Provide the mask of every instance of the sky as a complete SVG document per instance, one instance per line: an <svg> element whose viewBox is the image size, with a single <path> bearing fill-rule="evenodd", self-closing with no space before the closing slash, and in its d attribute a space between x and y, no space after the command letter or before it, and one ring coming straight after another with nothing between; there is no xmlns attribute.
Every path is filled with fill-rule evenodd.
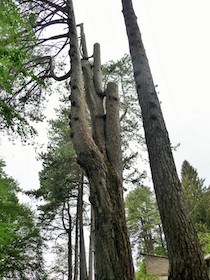
<svg viewBox="0 0 210 280"><path fill-rule="evenodd" d="M158 90L164 117L172 145L181 144L174 155L179 175L182 162L187 159L197 170L200 177L205 179L206 186L210 185L210 131L209 127L210 119L210 91L209 87L210 59L210 0L175 0L133 0L134 6L146 51L148 57L154 80ZM93 43L97 42L101 43L102 62L120 59L124 54L129 52L120 0L75 0L74 5L77 23L84 23L89 52L91 55ZM23 146L17 141L13 143L9 142L7 138L0 135L0 154L7 163L6 172L17 180L23 189L33 189L39 187L38 172L41 168L41 163L36 160L36 153L32 147L28 145ZM39 127L39 141L44 144L47 140L47 126L43 123ZM48 105L48 114L50 118L54 116L54 98Z"/></svg>

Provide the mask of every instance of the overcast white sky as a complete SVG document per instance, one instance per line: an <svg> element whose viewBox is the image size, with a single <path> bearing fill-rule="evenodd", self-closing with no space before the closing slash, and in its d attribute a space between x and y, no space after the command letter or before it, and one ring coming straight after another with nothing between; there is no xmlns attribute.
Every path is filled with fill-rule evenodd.
<svg viewBox="0 0 210 280"><path fill-rule="evenodd" d="M158 86L159 96L162 103L163 112L172 144L182 144L174 154L179 173L182 161L186 159L199 171L199 176L206 179L206 185L210 185L210 132L209 128L210 118L210 112L209 108L210 98L209 80L210 66L210 0L175 0L133 0L143 39L155 82ZM124 53L128 53L128 46L120 0L76 0L74 5L77 23L85 23L85 30L89 48L91 54L93 43L97 42L101 44L103 62L120 59ZM35 159L35 154L32 147L27 146L23 147L19 144L10 144L7 139L1 137L0 154L7 161L7 173L19 181L21 187L29 189L38 187L38 170L42 167ZM46 129L42 127L40 135L43 142L46 137ZM53 103L48 106L53 108Z"/></svg>

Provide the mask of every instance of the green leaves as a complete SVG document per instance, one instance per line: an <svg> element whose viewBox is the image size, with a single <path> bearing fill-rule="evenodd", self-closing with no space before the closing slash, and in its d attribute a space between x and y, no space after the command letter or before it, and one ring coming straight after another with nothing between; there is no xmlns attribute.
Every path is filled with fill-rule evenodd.
<svg viewBox="0 0 210 280"><path fill-rule="evenodd" d="M0 237L0 278L7 277L14 279L31 279L32 275L38 273L42 280L42 254L41 247L42 243L38 228L35 224L32 211L26 206L20 203L17 196L18 187L16 182L5 174L3 170L4 163L0 160Z"/></svg>
<svg viewBox="0 0 210 280"><path fill-rule="evenodd" d="M187 161L185 160L182 165L181 174L181 181L185 200L186 200L187 207L192 219L198 233L201 244L204 252L208 254L210 247L210 236L209 232L210 228L210 189L204 186L204 179L199 178L197 170Z"/></svg>
<svg viewBox="0 0 210 280"><path fill-rule="evenodd" d="M1 2L0 19L0 129L5 132L20 135L23 140L36 134L35 130L29 124L29 120L40 120L41 116L39 109L43 97L41 98L39 93L45 85L42 79L38 75L39 69L36 68L36 62L34 65L31 61L35 54L34 49L36 40L33 28L35 20L34 11L29 9L24 10L24 4L22 8L17 2L12 0L7 0ZM34 95L32 95L32 90Z"/></svg>
<svg viewBox="0 0 210 280"><path fill-rule="evenodd" d="M139 186L132 190L127 196L125 200L126 207L127 211L127 219L128 229L130 233L131 241L134 245L136 250L137 250L138 256L142 253L155 253L157 249L162 254L166 253L164 239L162 235L161 224L158 210L157 209L156 202L153 194L149 187L145 186Z"/></svg>
<svg viewBox="0 0 210 280"><path fill-rule="evenodd" d="M21 76L21 74L25 74L25 69L24 64L25 60L29 57L28 46L30 41L34 40L34 36L32 30L31 24L29 24L28 19L28 15L22 13L15 2L11 0L3 1L0 13L0 71L0 89L8 91L10 94L12 91L12 86L13 82L17 79L16 75Z"/></svg>

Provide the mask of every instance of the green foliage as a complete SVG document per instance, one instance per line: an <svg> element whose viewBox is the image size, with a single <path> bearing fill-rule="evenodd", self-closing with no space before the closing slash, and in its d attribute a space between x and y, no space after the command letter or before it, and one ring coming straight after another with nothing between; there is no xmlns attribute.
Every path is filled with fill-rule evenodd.
<svg viewBox="0 0 210 280"><path fill-rule="evenodd" d="M0 19L0 129L8 133L16 134L21 136L23 140L26 140L27 136L30 137L36 133L29 123L29 120L39 120L43 117L39 109L41 102L44 98L40 96L41 89L44 85L43 80L38 77L36 68L31 59L35 56L34 48L36 40L33 28L35 17L33 10L22 10L17 1L11 0L6 0L1 2ZM31 94L33 88L33 97Z"/></svg>
<svg viewBox="0 0 210 280"><path fill-rule="evenodd" d="M1 121L0 128L3 129L9 129L11 133L16 133L21 136L22 140L25 141L28 137L32 137L38 133L36 131L28 122L14 107L10 106L4 101L0 99L0 120L2 117L2 123Z"/></svg>
<svg viewBox="0 0 210 280"><path fill-rule="evenodd" d="M22 14L15 1L11 0L7 0L2 2L0 14L0 32L1 36L0 41L0 87L5 89L6 91L10 92L12 91L11 84L15 78L13 73L24 74L26 68L24 67L23 63L28 57L27 47L29 39L33 41L33 33L31 27L31 22L29 26L29 14ZM23 39L27 40L25 46L23 43Z"/></svg>
<svg viewBox="0 0 210 280"><path fill-rule="evenodd" d="M205 227L205 224L201 230L198 229L198 235L204 254L206 254L210 252L210 234L209 230Z"/></svg>
<svg viewBox="0 0 210 280"><path fill-rule="evenodd" d="M194 224L197 230L202 247L203 251L206 253L210 253L210 194L210 189L205 187L203 179L199 178L197 170L191 166L189 162L185 160L182 165L181 174L181 181L185 199L187 204L187 206Z"/></svg>
<svg viewBox="0 0 210 280"><path fill-rule="evenodd" d="M40 186L39 190L27 192L29 194L44 200L41 206L39 206L40 214L40 221L42 225L46 229L54 225L54 221L58 221L60 223L67 210L69 203L75 206L75 201L77 197L78 182L81 180L81 171L76 161L76 157L70 137L70 129L68 123L69 122L68 117L69 109L63 108L58 110L58 118L49 122L50 126L49 135L49 143L47 152L40 154L40 159L43 163L43 168L39 175L40 179ZM62 229L61 225L60 229Z"/></svg>
<svg viewBox="0 0 210 280"><path fill-rule="evenodd" d="M38 279L46 279L43 271L42 254L42 240L40 236L39 230L34 221L34 217L32 211L26 206L20 203L16 194L19 189L16 182L5 174L3 170L4 165L3 161L0 161L0 210L1 208L0 217L0 277L7 277L13 279L23 279L28 280L33 279L33 277L40 277Z"/></svg>
<svg viewBox="0 0 210 280"><path fill-rule="evenodd" d="M143 259L142 261L137 263L137 270L135 274L136 280L159 280L159 277L150 275L147 273L145 264L145 260Z"/></svg>
<svg viewBox="0 0 210 280"><path fill-rule="evenodd" d="M65 244L66 250L73 243L69 241L72 237L72 232L74 229L76 216L76 212L78 193L78 187L84 179L81 175L81 170L76 161L76 155L71 142L68 114L69 116L69 108L64 108L57 109L57 118L49 122L50 126L49 133L49 143L47 152L40 155L43 167L39 175L40 179L40 189L26 193L42 200L42 204L38 207L39 213L39 221L44 233L45 240L55 241L56 243L55 250L52 251L56 258L54 263L49 272L53 275L50 279L54 279L57 277L64 277L64 275L68 274L67 250L63 251L63 246L58 245L61 243Z"/></svg>
<svg viewBox="0 0 210 280"><path fill-rule="evenodd" d="M149 187L145 186L137 187L128 194L125 200L125 203L127 211L127 222L132 244L134 244L139 257L141 252L147 253L161 253L162 255L166 254L165 243L164 239L158 210L157 209L156 202L153 194Z"/></svg>
<svg viewBox="0 0 210 280"><path fill-rule="evenodd" d="M116 62L112 61L108 62L109 63L104 64L102 69L104 82L105 86L109 82L114 82L118 84L120 97L121 107L120 111L121 115L121 122L122 136L127 136L122 138L124 138L123 145L124 150L130 148L129 141L132 140L135 144L139 143L143 144L144 140L143 136L139 133L142 129L141 114L139 107L138 102L136 95L136 90L135 83L133 77L132 63L129 55L125 54L121 59Z"/></svg>

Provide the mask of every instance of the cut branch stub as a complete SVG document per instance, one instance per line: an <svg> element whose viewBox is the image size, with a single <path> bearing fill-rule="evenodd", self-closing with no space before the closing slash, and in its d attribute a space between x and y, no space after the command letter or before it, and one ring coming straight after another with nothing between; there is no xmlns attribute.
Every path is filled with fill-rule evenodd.
<svg viewBox="0 0 210 280"><path fill-rule="evenodd" d="M94 57L93 68L93 77L94 81L95 89L98 95L103 97L104 96L103 92L102 79L101 62L100 44L99 43L95 43L94 46L93 59Z"/></svg>
<svg viewBox="0 0 210 280"><path fill-rule="evenodd" d="M86 39L84 31L83 23L80 24L76 26L80 27L80 38L82 55L83 59L87 59L86 60L88 59L88 54L86 42Z"/></svg>

